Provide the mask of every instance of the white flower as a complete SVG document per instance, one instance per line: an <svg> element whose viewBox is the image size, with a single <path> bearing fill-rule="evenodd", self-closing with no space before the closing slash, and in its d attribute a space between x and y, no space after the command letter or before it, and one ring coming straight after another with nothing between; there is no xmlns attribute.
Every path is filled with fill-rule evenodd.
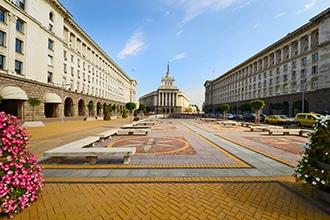
<svg viewBox="0 0 330 220"><path fill-rule="evenodd" d="M307 163L308 163L308 159L304 159L304 162Z"/></svg>
<svg viewBox="0 0 330 220"><path fill-rule="evenodd" d="M306 174L303 176L306 178L308 178L308 175Z"/></svg>
<svg viewBox="0 0 330 220"><path fill-rule="evenodd" d="M318 178L317 176L315 180L319 182L320 180L319 176Z"/></svg>
<svg viewBox="0 0 330 220"><path fill-rule="evenodd" d="M323 184L327 183L323 180L321 182L321 184L325 185Z"/></svg>
<svg viewBox="0 0 330 220"><path fill-rule="evenodd" d="M313 186L314 185L317 185L316 181L312 181Z"/></svg>
<svg viewBox="0 0 330 220"><path fill-rule="evenodd" d="M326 152L325 154L327 157L328 153L328 152Z"/></svg>

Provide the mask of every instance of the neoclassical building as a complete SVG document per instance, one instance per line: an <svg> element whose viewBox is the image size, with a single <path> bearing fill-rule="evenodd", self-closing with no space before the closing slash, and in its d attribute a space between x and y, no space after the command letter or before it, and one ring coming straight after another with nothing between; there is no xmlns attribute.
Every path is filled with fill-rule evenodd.
<svg viewBox="0 0 330 220"><path fill-rule="evenodd" d="M42 104L36 107L36 118L70 116L102 116L104 105L115 105L117 111L123 109L127 102L136 102L136 80L129 77L84 31L74 20L69 11L57 0L15 0L0 0L0 95L3 99L0 105L0 110L17 116L21 119L29 120L32 113L32 108L27 101L30 97L40 99ZM95 108L90 110L86 107L89 102L94 104Z"/></svg>
<svg viewBox="0 0 330 220"><path fill-rule="evenodd" d="M147 94L139 98L139 104L145 104L147 112L154 112L157 114L177 114L184 113L185 109L189 107L190 100L186 97L184 93L180 91L174 84L175 80L170 74L169 65L167 65L167 69L166 76L162 78L161 85L157 90Z"/></svg>
<svg viewBox="0 0 330 220"><path fill-rule="evenodd" d="M232 106L232 112L236 112L236 108L244 104L248 104L251 100L258 99L264 100L266 105L264 111L266 114L279 113L287 114L292 116L301 111L308 112L314 110L330 110L330 104L329 100L330 94L330 7L324 11L312 18L308 23L289 33L284 37L223 74L214 80L208 80L204 83L205 91L205 96L204 111L212 111L221 104L227 103Z"/></svg>

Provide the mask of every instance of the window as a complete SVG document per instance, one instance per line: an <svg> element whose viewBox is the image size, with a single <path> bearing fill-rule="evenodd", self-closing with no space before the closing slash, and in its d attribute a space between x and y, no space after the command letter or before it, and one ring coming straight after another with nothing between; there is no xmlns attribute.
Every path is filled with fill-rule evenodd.
<svg viewBox="0 0 330 220"><path fill-rule="evenodd" d="M54 42L52 40L48 39L48 49L53 50L53 44Z"/></svg>
<svg viewBox="0 0 330 220"><path fill-rule="evenodd" d="M53 13L51 11L49 14L49 20L53 21Z"/></svg>
<svg viewBox="0 0 330 220"><path fill-rule="evenodd" d="M63 56L66 61L67 59L67 51L64 50L63 52Z"/></svg>
<svg viewBox="0 0 330 220"><path fill-rule="evenodd" d="M2 55L0 55L0 69L3 70L4 68L4 61L5 57Z"/></svg>
<svg viewBox="0 0 330 220"><path fill-rule="evenodd" d="M301 72L301 76L303 77L307 75L307 70L306 69L302 69Z"/></svg>
<svg viewBox="0 0 330 220"><path fill-rule="evenodd" d="M279 76L277 77L276 78L276 83L279 83L281 79L281 77Z"/></svg>
<svg viewBox="0 0 330 220"><path fill-rule="evenodd" d="M312 55L312 61L317 61L318 59L318 53L316 53Z"/></svg>
<svg viewBox="0 0 330 220"><path fill-rule="evenodd" d="M296 71L293 71L292 74L292 79L296 79Z"/></svg>
<svg viewBox="0 0 330 220"><path fill-rule="evenodd" d="M307 58L305 57L301 59L301 65L306 65L307 63Z"/></svg>
<svg viewBox="0 0 330 220"><path fill-rule="evenodd" d="M49 29L48 27L49 31L51 31L52 33L53 29L53 25L51 24L49 24Z"/></svg>
<svg viewBox="0 0 330 220"><path fill-rule="evenodd" d="M15 0L15 5L24 10L25 2L25 0Z"/></svg>
<svg viewBox="0 0 330 220"><path fill-rule="evenodd" d="M273 79L270 79L269 81L269 85L272 85L273 83Z"/></svg>
<svg viewBox="0 0 330 220"><path fill-rule="evenodd" d="M17 60L15 60L15 72L18 74L22 74L22 62L21 62Z"/></svg>
<svg viewBox="0 0 330 220"><path fill-rule="evenodd" d="M54 82L53 81L53 73L52 72L48 72L47 78L47 82L50 83Z"/></svg>
<svg viewBox="0 0 330 220"><path fill-rule="evenodd" d="M5 44L5 32L0 31L0 46L4 46Z"/></svg>
<svg viewBox="0 0 330 220"><path fill-rule="evenodd" d="M21 20L17 19L16 24L16 30L20 32L23 32L23 22Z"/></svg>
<svg viewBox="0 0 330 220"><path fill-rule="evenodd" d="M0 20L1 22L5 22L5 13L1 8L0 10Z"/></svg>
<svg viewBox="0 0 330 220"><path fill-rule="evenodd" d="M280 73L280 67L278 67L277 66L276 71L277 74Z"/></svg>
<svg viewBox="0 0 330 220"><path fill-rule="evenodd" d="M288 65L286 63L284 66L284 71L287 71L288 69Z"/></svg>
<svg viewBox="0 0 330 220"><path fill-rule="evenodd" d="M53 57L49 55L48 56L48 65L51 66L53 65Z"/></svg>
<svg viewBox="0 0 330 220"><path fill-rule="evenodd" d="M286 81L288 81L288 76L286 75L285 74L283 80Z"/></svg>
<svg viewBox="0 0 330 220"><path fill-rule="evenodd" d="M269 72L270 77L271 76L273 75L273 71L271 69Z"/></svg>
<svg viewBox="0 0 330 220"><path fill-rule="evenodd" d="M296 68L297 67L297 63L298 62L294 61L292 63L292 68Z"/></svg>
<svg viewBox="0 0 330 220"><path fill-rule="evenodd" d="M316 65L317 66L312 66L312 73L318 73L318 66Z"/></svg>
<svg viewBox="0 0 330 220"><path fill-rule="evenodd" d="M19 53L22 53L22 48L23 42L21 40L17 39L16 38L16 42L15 51Z"/></svg>
<svg viewBox="0 0 330 220"><path fill-rule="evenodd" d="M318 88L318 79L314 79L312 83L313 88Z"/></svg>

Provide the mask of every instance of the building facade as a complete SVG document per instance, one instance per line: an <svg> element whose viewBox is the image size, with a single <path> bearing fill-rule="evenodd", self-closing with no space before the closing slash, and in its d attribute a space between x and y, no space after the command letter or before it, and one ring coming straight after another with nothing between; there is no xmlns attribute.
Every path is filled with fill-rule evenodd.
<svg viewBox="0 0 330 220"><path fill-rule="evenodd" d="M166 76L162 78L161 85L157 90L147 94L139 98L139 104L145 104L147 112L154 112L157 114L177 114L184 113L186 108L188 108L190 100L174 85L175 79L171 77L169 69L169 64L167 68Z"/></svg>
<svg viewBox="0 0 330 220"><path fill-rule="evenodd" d="M136 80L129 77L84 31L73 19L72 16L58 0L0 0L0 95L3 99L0 105L0 110L17 116L21 119L29 120L32 113L32 108L26 101L30 98L38 98L42 103L36 107L36 118L71 116L103 116L103 105L115 105L117 111L122 110L127 102L136 102ZM87 108L88 103L92 103L95 108L91 109Z"/></svg>
<svg viewBox="0 0 330 220"><path fill-rule="evenodd" d="M330 103L327 97L330 97L330 7L324 11L311 19L309 22L258 53L217 78L213 80L208 80L204 83L205 91L205 97L204 110L208 112L214 111L220 105L226 103L231 105L233 114L241 105L246 104L255 99L259 99L264 100L266 105L264 109L265 114L281 113L293 116L298 112L307 112L315 110L330 110Z"/></svg>

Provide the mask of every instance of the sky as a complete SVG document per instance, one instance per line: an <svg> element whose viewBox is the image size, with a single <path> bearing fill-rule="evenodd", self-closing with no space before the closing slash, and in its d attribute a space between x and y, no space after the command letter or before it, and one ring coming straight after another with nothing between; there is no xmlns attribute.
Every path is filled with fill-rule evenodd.
<svg viewBox="0 0 330 220"><path fill-rule="evenodd" d="M201 110L204 99L204 82L218 77L305 24L312 18L330 6L330 0L119 0L99 0L95 1L85 0L59 0L64 7L72 14L74 20L111 58L129 76L137 80L137 100L144 95L157 90L161 84L161 80L166 74L168 63L171 75L175 80L175 84L190 100L190 104L198 105Z"/></svg>

